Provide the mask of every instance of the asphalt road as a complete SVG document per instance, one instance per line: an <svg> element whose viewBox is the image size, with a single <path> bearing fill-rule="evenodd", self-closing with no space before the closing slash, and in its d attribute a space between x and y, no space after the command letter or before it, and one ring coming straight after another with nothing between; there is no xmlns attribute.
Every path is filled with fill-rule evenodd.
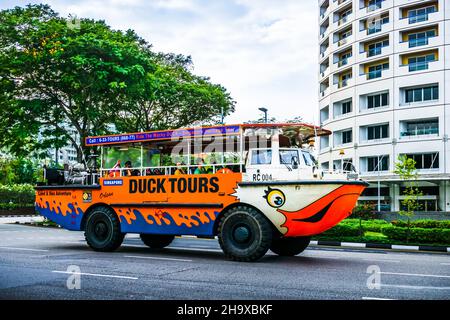
<svg viewBox="0 0 450 320"><path fill-rule="evenodd" d="M137 235L128 235L122 247L115 253L100 253L92 251L85 243L83 233L51 228L42 228L20 225L0 224L0 299L208 299L243 299L248 300L271 299L358 299L450 299L450 255L443 253L411 253L380 250L370 250L315 247L310 247L303 253L295 257L279 257L270 252L258 263L242 263L225 260L216 240L177 238L170 247L160 251L152 251L142 244Z"/></svg>

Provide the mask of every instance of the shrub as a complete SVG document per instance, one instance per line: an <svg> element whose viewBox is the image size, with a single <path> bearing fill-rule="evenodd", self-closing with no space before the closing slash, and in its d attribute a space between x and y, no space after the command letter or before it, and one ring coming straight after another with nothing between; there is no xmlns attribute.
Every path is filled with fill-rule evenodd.
<svg viewBox="0 0 450 320"><path fill-rule="evenodd" d="M328 230L321 234L321 236L327 237L344 236L358 236L359 234L359 228L357 225L353 225L339 224L334 227Z"/></svg>
<svg viewBox="0 0 450 320"><path fill-rule="evenodd" d="M419 228L415 227L410 230L409 241L413 242L424 243L443 243L450 244L450 229L428 228ZM406 227L388 226L382 228L382 233L391 239L396 240L402 241L406 241L408 232Z"/></svg>
<svg viewBox="0 0 450 320"><path fill-rule="evenodd" d="M439 221L437 220L415 220L417 221L412 221L410 222L410 226L414 228L427 228L425 229L431 228L435 228L450 229L450 221L448 220ZM397 220L392 222L392 225L399 227L407 227L407 221Z"/></svg>
<svg viewBox="0 0 450 320"><path fill-rule="evenodd" d="M29 206L34 204L35 198L35 191L33 186L29 184L20 184L16 185L0 185L0 204L3 209L15 208L23 206Z"/></svg>

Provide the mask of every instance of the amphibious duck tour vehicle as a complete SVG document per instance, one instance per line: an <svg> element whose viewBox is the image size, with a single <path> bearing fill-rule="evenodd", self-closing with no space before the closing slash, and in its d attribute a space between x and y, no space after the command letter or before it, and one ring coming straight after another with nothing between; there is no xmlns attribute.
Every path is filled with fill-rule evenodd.
<svg viewBox="0 0 450 320"><path fill-rule="evenodd" d="M99 152L99 168L74 177L71 171L61 172L60 178L52 179L49 171L47 184L36 187L36 209L42 215L69 230L84 231L87 244L96 251L112 251L120 247L126 233L139 234L143 242L151 248L160 249L169 245L175 236L188 235L217 238L227 258L239 261L257 261L270 249L276 254L289 256L301 253L309 245L310 237L321 233L336 225L350 214L359 196L367 185L353 172L333 171L325 172L319 169L308 145L314 137L331 134L326 130L306 124L243 124L91 137L86 138L85 143Z"/></svg>

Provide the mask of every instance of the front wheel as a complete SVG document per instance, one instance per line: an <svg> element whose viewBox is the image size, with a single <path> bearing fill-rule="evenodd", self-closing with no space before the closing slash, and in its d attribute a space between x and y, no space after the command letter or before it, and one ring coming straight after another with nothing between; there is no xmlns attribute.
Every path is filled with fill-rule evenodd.
<svg viewBox="0 0 450 320"><path fill-rule="evenodd" d="M85 230L85 238L88 245L96 251L108 252L116 250L122 244L125 234L121 233L119 220L113 210L107 207L103 206L94 209L87 218Z"/></svg>
<svg viewBox="0 0 450 320"><path fill-rule="evenodd" d="M282 238L274 239L270 248L270 250L277 254L281 256L294 256L304 251L308 246L310 242L310 237L297 237L293 238Z"/></svg>
<svg viewBox="0 0 450 320"><path fill-rule="evenodd" d="M141 234L140 237L144 244L153 249L161 249L166 247L171 244L172 241L174 240L175 236L171 235L163 235L145 234Z"/></svg>
<svg viewBox="0 0 450 320"><path fill-rule="evenodd" d="M218 233L219 243L226 256L232 260L238 261L253 262L263 257L270 247L272 240L272 228L270 223L261 213L250 207L244 206L238 206L227 211L220 219Z"/></svg>

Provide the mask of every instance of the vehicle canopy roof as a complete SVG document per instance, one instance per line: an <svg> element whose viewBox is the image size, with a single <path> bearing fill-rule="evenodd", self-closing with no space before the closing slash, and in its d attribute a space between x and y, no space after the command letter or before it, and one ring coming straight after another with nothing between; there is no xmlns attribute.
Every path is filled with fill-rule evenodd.
<svg viewBox="0 0 450 320"><path fill-rule="evenodd" d="M268 124L249 124L223 125L203 127L183 128L171 130L167 130L121 134L87 137L85 140L85 146L106 146L159 141L160 142L184 139L194 139L206 137L219 136L252 136L265 137L269 140L275 133L296 141L300 144L315 136L322 136L331 135L330 131L314 125L302 123L270 123Z"/></svg>

